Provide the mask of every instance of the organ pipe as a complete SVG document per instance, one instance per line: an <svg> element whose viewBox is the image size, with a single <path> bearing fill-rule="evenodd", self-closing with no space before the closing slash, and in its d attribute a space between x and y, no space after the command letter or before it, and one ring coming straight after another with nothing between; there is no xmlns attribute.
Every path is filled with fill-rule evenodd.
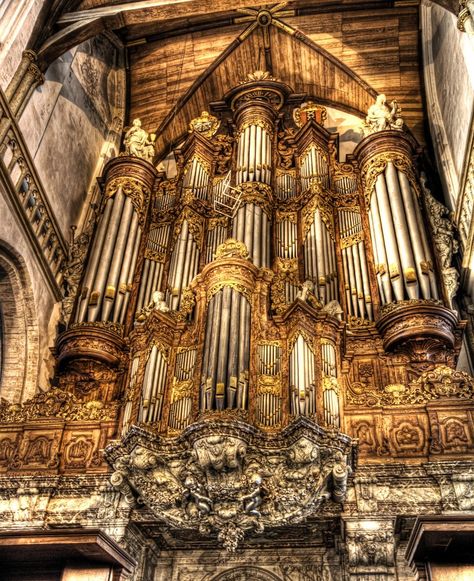
<svg viewBox="0 0 474 581"><path fill-rule="evenodd" d="M250 305L244 296L232 288L226 286L212 297L209 303L206 326L202 375L201 382L201 409L213 409L222 410L226 408L238 408L245 409L247 405L247 399L250 347Z"/></svg>
<svg viewBox="0 0 474 581"><path fill-rule="evenodd" d="M377 176L373 193L370 200L369 219L374 250L377 262L376 270L382 305L394 300L415 299L429 299L438 297L434 276L429 273L432 259L423 228L420 227L422 220L416 195L405 173L389 161L383 171Z"/></svg>
<svg viewBox="0 0 474 581"><path fill-rule="evenodd" d="M305 277L313 281L315 285L315 291L318 298L323 304L337 299L338 295L337 288L337 279L336 262L334 242L325 222L322 217L320 209L317 207L312 216L312 221L305 238L304 247L304 255Z"/></svg>
<svg viewBox="0 0 474 581"><path fill-rule="evenodd" d="M364 242L364 237L360 212L351 208L341 208L338 212L341 247L347 306L351 316L369 320L373 320L373 309L368 270Z"/></svg>
<svg viewBox="0 0 474 581"><path fill-rule="evenodd" d="M168 368L167 358L157 345L153 345L146 364L142 390L142 397L139 414L139 422L150 423L158 422L161 418L163 403L164 393Z"/></svg>
<svg viewBox="0 0 474 581"><path fill-rule="evenodd" d="M315 366L314 355L307 343L301 334L299 334L294 344L290 354L289 368L290 390L290 409L292 414L296 416L302 415L309 416L315 413L316 409L315 380Z"/></svg>
<svg viewBox="0 0 474 581"><path fill-rule="evenodd" d="M334 344L324 339L321 344L322 378L323 402L324 420L327 425L332 425L336 427L340 427L340 418L339 399L337 377L336 352Z"/></svg>
<svg viewBox="0 0 474 581"><path fill-rule="evenodd" d="M118 157L107 166L105 184L105 199L102 213L99 219L92 252L87 263L76 313L76 322L103 322L124 323L131 290L135 267L137 261L145 215L147 210L150 190L156 173L152 165L127 157L123 162Z"/></svg>

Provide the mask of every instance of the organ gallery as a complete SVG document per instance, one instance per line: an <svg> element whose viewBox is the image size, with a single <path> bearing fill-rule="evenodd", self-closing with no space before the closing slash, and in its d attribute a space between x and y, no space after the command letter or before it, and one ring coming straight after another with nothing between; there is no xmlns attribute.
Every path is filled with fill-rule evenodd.
<svg viewBox="0 0 474 581"><path fill-rule="evenodd" d="M472 331L464 298L468 279L460 260L467 247L451 205L443 198L441 181L418 125L412 127L402 100L374 90L321 50L323 80L305 90L296 73L285 74L274 53L277 39L304 37L284 22L286 5L244 9L236 22L251 23L239 42L261 43L260 69L244 58L225 76L217 64L157 128L132 98L125 122L109 138L117 147L107 150L68 244L61 245L62 220L56 221L24 153L13 104L29 97L22 93L26 73L20 68L2 99L13 120L4 132L0 154L27 225L40 239L57 293L49 385L16 399L0 393L0 511L5 522L0 529L0 557L6 562L6 579L57 579L63 581L87 579L285 581L460 579L473 574L473 409L474 381L467 363ZM2 382L8 377L10 321L2 308ZM28 57L40 73L55 46L53 40ZM332 65L339 73L340 101L323 88ZM343 101L360 90L364 111ZM142 50L130 32L131 59ZM82 60L77 78L91 74ZM72 11L60 20L65 26L74 20Z"/></svg>

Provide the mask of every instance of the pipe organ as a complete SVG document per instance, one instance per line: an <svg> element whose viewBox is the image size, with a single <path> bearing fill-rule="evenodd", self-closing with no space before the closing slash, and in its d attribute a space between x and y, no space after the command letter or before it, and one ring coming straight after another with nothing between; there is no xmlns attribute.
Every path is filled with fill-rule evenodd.
<svg viewBox="0 0 474 581"><path fill-rule="evenodd" d="M432 345L436 354L455 349L456 315L450 309L438 274L439 260L429 234L417 165L417 145L409 134L394 128L367 135L344 164L338 161L338 136L324 129L325 108L292 95L291 88L261 72L228 92L214 107L213 115L205 112L192 121L188 135L176 151L177 176L169 180L146 161L130 155L121 155L107 164L103 180L103 202L76 301L74 321L61 339L60 361L75 359L82 340L87 356L117 373L115 392L123 397L122 425L125 433L133 423L151 427L162 434L175 435L201 418L235 418L269 431L283 429L293 418L304 416L320 424L350 431L351 408L345 388L354 384L362 395L384 376L386 384L400 385L406 372L394 363L385 371L375 371L364 358L363 341L376 341L379 360L381 351L414 350L422 342ZM222 212L213 200L226 195L228 211ZM91 332L98 341L86 345ZM112 356L113 348L123 354Z"/></svg>

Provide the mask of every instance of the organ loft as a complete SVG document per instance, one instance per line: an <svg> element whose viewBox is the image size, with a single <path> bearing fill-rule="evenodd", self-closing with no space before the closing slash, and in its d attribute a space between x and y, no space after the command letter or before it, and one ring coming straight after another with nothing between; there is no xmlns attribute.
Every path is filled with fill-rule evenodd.
<svg viewBox="0 0 474 581"><path fill-rule="evenodd" d="M189 99L184 134L173 144L136 116L120 132L120 147L106 159L98 177L95 198L64 250L53 236L45 244L53 274L62 291L55 334L50 386L18 401L0 400L0 510L7 523L0 530L0 558L6 562L5 579L28 581L44 569L45 580L220 581L372 581L465 579L474 574L472 555L474 494L474 378L458 364L469 329L459 297L460 237L454 216L439 194L439 177L398 102L389 95L373 93L364 115L358 115L357 139L349 144L334 120L344 109L272 72L242 67L236 80L202 104ZM19 199L40 235L44 224L34 193L34 174L26 174L13 133L1 148L2 164L15 174Z"/></svg>

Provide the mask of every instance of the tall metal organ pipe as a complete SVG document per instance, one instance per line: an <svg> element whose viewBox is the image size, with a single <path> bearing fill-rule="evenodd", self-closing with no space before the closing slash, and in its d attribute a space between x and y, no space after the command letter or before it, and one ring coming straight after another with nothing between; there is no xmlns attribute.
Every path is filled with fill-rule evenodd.
<svg viewBox="0 0 474 581"><path fill-rule="evenodd" d="M304 254L305 276L308 279L313 281L316 295L323 304L327 303L332 300L337 300L338 296L337 287L337 277L335 247L331 234L323 218L319 206L315 211L304 241Z"/></svg>
<svg viewBox="0 0 474 581"><path fill-rule="evenodd" d="M183 292L198 272L200 252L200 249L193 235L193 231L189 224L189 218L185 218L182 223L181 228L175 242L170 261L170 268L168 278L168 304L172 310L178 310Z"/></svg>
<svg viewBox="0 0 474 581"><path fill-rule="evenodd" d="M75 316L75 322L112 322L121 324L125 320L140 243L152 185L156 176L156 170L152 165L137 158L117 157L106 166L105 175L105 201L95 236L92 253L85 268L85 272Z"/></svg>
<svg viewBox="0 0 474 581"><path fill-rule="evenodd" d="M341 249L346 293L346 302L349 315L363 319L373 320L373 309L367 262L364 244L364 238L361 218L359 210L348 208L341 208L338 212Z"/></svg>
<svg viewBox="0 0 474 581"><path fill-rule="evenodd" d="M267 427L271 427L281 423L282 415L281 378L281 347L273 343L263 343L258 346L257 354L259 381L257 388L256 414L258 423L262 426Z"/></svg>
<svg viewBox="0 0 474 581"><path fill-rule="evenodd" d="M236 239L245 243L255 266L260 267L270 267L270 217L267 213L269 206L270 186L272 179L272 145L275 113L271 108L250 102L245 104L236 115L237 129L239 133L237 144L237 156L236 185L242 187L247 184L255 183L255 195L246 201L245 192L249 190L244 189L243 203L233 220L232 235Z"/></svg>
<svg viewBox="0 0 474 581"><path fill-rule="evenodd" d="M337 377L336 350L334 344L327 340L322 340L321 345L322 379L323 401L324 420L326 424L340 427L340 413Z"/></svg>
<svg viewBox="0 0 474 581"><path fill-rule="evenodd" d="M382 306L391 302L412 299L438 299L438 292L433 267L433 259L427 239L418 197L419 185L413 166L417 145L407 133L400 131L386 131L375 133L364 139L357 147L354 154L358 161L365 187L366 207L368 214L377 281Z"/></svg>
<svg viewBox="0 0 474 581"><path fill-rule="evenodd" d="M290 408L291 414L297 416L301 415L308 416L314 414L316 410L315 377L315 359L314 354L301 334L299 334L296 339L290 354L289 363L290 397Z"/></svg>
<svg viewBox="0 0 474 581"><path fill-rule="evenodd" d="M157 345L153 345L146 364L142 388L142 397L140 407L138 421L146 423L158 422L161 418L168 367L167 357Z"/></svg>
<svg viewBox="0 0 474 581"><path fill-rule="evenodd" d="M250 305L246 297L229 286L225 286L212 297L208 305L201 384L201 410L235 408L246 409L248 401L248 387L250 348Z"/></svg>

